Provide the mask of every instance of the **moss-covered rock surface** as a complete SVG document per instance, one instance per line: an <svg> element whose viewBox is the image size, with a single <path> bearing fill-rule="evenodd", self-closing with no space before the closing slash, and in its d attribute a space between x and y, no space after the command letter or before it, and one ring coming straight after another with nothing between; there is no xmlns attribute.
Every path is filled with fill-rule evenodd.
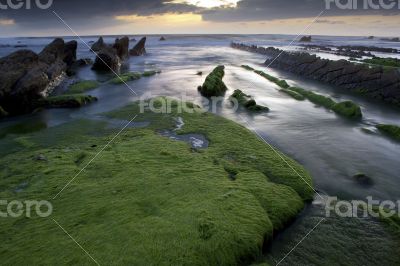
<svg viewBox="0 0 400 266"><path fill-rule="evenodd" d="M26 135L8 137L14 148L13 153L2 154L0 176L0 198L50 200L53 205L53 213L49 218L23 217L0 220L0 240L3 247L3 265L52 265L59 264L88 265L94 262L55 224L55 220L102 265L235 265L254 260L260 253L265 241L271 239L274 231L282 229L302 210L305 201L311 200L313 196L311 177L300 165L283 154L278 154L247 129L226 119L205 112L177 113L180 103L173 102L172 114L156 114L149 111L139 114L140 107L137 103L109 114L110 117L130 120L134 114L138 114L136 122L147 121L150 125L144 128L127 128L54 199L55 195L115 136L115 129L110 129L106 122L85 120L77 121ZM194 133L203 134L210 142L209 148L195 151L186 143L172 140L159 134L157 130L175 127L175 117L181 117L185 123L179 134ZM235 172L235 180L229 178L228 168ZM154 102L162 108L164 97ZM280 156L284 157L290 165L286 164ZM298 176L291 168L295 169L302 177Z"/></svg>
<svg viewBox="0 0 400 266"><path fill-rule="evenodd" d="M378 130L382 132L384 134L396 140L399 140L400 142L400 126L393 125L389 125L381 124L377 126Z"/></svg>
<svg viewBox="0 0 400 266"><path fill-rule="evenodd" d="M240 90L235 90L233 94L229 97L232 101L235 100L239 103L238 104L250 111L254 112L269 111L269 108L267 107L258 105L254 99L249 95L247 95L243 92Z"/></svg>
<svg viewBox="0 0 400 266"><path fill-rule="evenodd" d="M225 70L224 72L225 67L221 65L217 67L207 76L205 81L203 85L198 87L198 89L203 96L208 97L219 96L223 96L227 90L227 87L223 81L223 78L225 74Z"/></svg>
<svg viewBox="0 0 400 266"><path fill-rule="evenodd" d="M48 97L39 101L38 100L37 106L45 108L76 108L81 107L87 104L97 101L97 98L89 95L77 94L65 94L67 95L54 96Z"/></svg>

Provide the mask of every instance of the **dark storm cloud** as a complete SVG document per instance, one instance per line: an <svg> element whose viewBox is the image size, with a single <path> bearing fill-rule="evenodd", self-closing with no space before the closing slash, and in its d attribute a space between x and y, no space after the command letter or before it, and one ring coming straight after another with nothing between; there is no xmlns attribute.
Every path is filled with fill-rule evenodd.
<svg viewBox="0 0 400 266"><path fill-rule="evenodd" d="M341 10L334 8L330 10L326 10L325 0L243 0L239 2L236 8L222 8L210 10L206 10L195 6L183 4L170 4L171 0L57 0L53 0L53 6L48 10L43 10L36 8L29 10L24 9L12 10L0 10L0 18L5 19L12 19L19 25L26 28L47 27L54 27L58 22L51 10L55 10L59 14L67 21L76 24L95 25L98 27L104 25L109 26L123 22L111 19L117 15L134 15L145 16L172 12L176 13L195 12L203 15L203 19L209 21L219 21L223 22L238 21L256 21L293 18L315 17L323 10L325 10L324 16L368 15L375 14L383 14L388 15L399 14L399 9L395 8L390 10L361 10ZM35 7L35 0L30 0ZM0 0L3 4L8 0ZM48 0L41 0L43 4ZM342 3L347 0L341 0ZM10 0L15 2L18 0Z"/></svg>
<svg viewBox="0 0 400 266"><path fill-rule="evenodd" d="M233 9L219 9L204 11L203 14L203 19L210 21L222 21L226 22L235 21L247 21L270 20L279 19L302 18L315 17L324 10L323 16L340 16L363 15L396 15L400 14L400 10L398 4L389 10L381 8L377 10L371 8L365 9L363 7L364 0L340 0L340 3L347 3L351 1L357 1L358 5L358 9L339 9L333 0L330 6L330 9L327 9L327 5L325 0L244 0L238 3L237 8ZM383 1L384 3L397 2L397 0L372 0L374 4L379 4L379 1Z"/></svg>

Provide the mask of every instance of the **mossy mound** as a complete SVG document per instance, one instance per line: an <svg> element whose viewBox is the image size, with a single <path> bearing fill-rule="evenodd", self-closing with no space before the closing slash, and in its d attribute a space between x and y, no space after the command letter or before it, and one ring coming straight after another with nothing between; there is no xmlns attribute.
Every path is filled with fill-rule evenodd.
<svg viewBox="0 0 400 266"><path fill-rule="evenodd" d="M351 101L346 101L342 102L335 104L332 108L333 111L338 114L349 118L361 118L362 116L362 112L360 106Z"/></svg>
<svg viewBox="0 0 400 266"><path fill-rule="evenodd" d="M247 65L242 65L241 67L245 69L250 71L254 71L255 69Z"/></svg>
<svg viewBox="0 0 400 266"><path fill-rule="evenodd" d="M256 101L249 95L247 95L240 90L235 90L233 94L232 94L230 98L233 99L233 98L237 100L239 104L245 108L250 111L257 112L265 111L269 111L269 109L270 108L258 105L257 105Z"/></svg>
<svg viewBox="0 0 400 266"><path fill-rule="evenodd" d="M227 90L227 87L223 81L223 78L225 74L225 70L224 72L225 67L221 65L217 67L207 76L205 81L203 85L198 87L198 89L202 95L206 97L219 96L223 96Z"/></svg>
<svg viewBox="0 0 400 266"><path fill-rule="evenodd" d="M90 103L97 101L97 98L89 95L75 94L70 94L72 95L66 94L68 95L55 96L49 97L38 101L37 106L43 107L46 108L78 108Z"/></svg>
<svg viewBox="0 0 400 266"><path fill-rule="evenodd" d="M377 126L377 129L383 133L384 134L396 140L399 140L400 142L400 127L395 125L389 125L381 124Z"/></svg>
<svg viewBox="0 0 400 266"><path fill-rule="evenodd" d="M329 109L333 109L331 108L337 103L334 101L330 98L313 92L305 90L305 89L297 87L290 87L289 89L296 92L315 104L325 107Z"/></svg>
<svg viewBox="0 0 400 266"><path fill-rule="evenodd" d="M292 90L288 89L281 89L280 91L285 93L292 97L293 98L299 101L301 101L305 100L305 97L302 95Z"/></svg>
<svg viewBox="0 0 400 266"><path fill-rule="evenodd" d="M254 72L260 75L265 78L274 83L280 87L284 89L286 89L290 87L286 81L285 80L281 80L266 73L262 71L255 70Z"/></svg>
<svg viewBox="0 0 400 266"><path fill-rule="evenodd" d="M67 89L66 94L80 94L90 90L92 90L98 87L99 85L100 84L96 81L90 80L86 80L84 81L80 81L73 84L69 86L68 91Z"/></svg>
<svg viewBox="0 0 400 266"><path fill-rule="evenodd" d="M311 178L299 164L282 154L278 155L268 146L247 129L233 122L215 115L196 111L192 113L177 113L179 103L175 103L170 114L141 113L137 119L151 122L149 128L127 128L52 202L54 210L49 218L13 218L0 220L0 240L5 247L1 263L9 265L46 265L63 264L86 265L93 262L78 248L71 248L72 243L68 237L52 220L57 221L73 237L102 265L231 265L244 264L258 257L266 240L271 239L274 231L284 228L303 208L305 200L311 200L313 195ZM31 146L0 158L0 163L4 166L0 174L1 199L51 199L84 167L115 134L104 122L81 120L24 136ZM194 153L189 144L160 136L157 129L174 126L174 118L180 116L186 124L178 134L185 134L190 132L204 134L211 143L210 148ZM139 104L133 104L109 115L116 118L130 119L141 110ZM235 181L231 180L226 170L225 165L231 165L237 172ZM29 184L16 194L13 190L22 183ZM45 156L46 160L35 160L39 154ZM305 182L293 171L292 167L303 176ZM286 158L290 168L280 157ZM158 121L165 121L162 126Z"/></svg>
<svg viewBox="0 0 400 266"><path fill-rule="evenodd" d="M379 65L383 66L390 67L400 68L400 59L394 58L385 58L375 57L371 59L366 59L362 60L362 62L370 64Z"/></svg>
<svg viewBox="0 0 400 266"><path fill-rule="evenodd" d="M122 84L131 81L140 79L142 76L142 74L138 72L128 72L130 73L125 73L118 76L120 77L116 77L110 80L111 83L114 84Z"/></svg>
<svg viewBox="0 0 400 266"><path fill-rule="evenodd" d="M147 71L143 72L142 76L144 77L148 77L153 76L157 74L159 74L162 72L160 71L153 70L151 71Z"/></svg>
<svg viewBox="0 0 400 266"><path fill-rule="evenodd" d="M0 118L2 118L8 116L8 114L0 105Z"/></svg>

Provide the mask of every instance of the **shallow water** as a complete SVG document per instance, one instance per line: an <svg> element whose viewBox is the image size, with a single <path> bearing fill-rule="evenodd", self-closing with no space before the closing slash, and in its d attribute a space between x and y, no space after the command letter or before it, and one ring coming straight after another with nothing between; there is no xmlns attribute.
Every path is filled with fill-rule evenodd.
<svg viewBox="0 0 400 266"><path fill-rule="evenodd" d="M0 133L5 134L21 134L26 132L26 124L36 125L30 130L42 130L80 118L92 119L105 112L113 110L141 98L148 98L163 95L180 98L184 95L184 99L202 105L207 101L198 94L197 86L201 84L206 76L195 75L199 70L206 74L219 64L227 65L225 81L229 88L225 102L219 105L215 111L219 114L255 130L265 139L304 165L312 174L317 190L325 194L345 199L364 199L368 196L383 200L396 200L400 194L400 144L389 139L376 132L368 135L362 128L372 128L377 123L400 124L400 110L323 84L280 71L265 68L262 64L266 59L261 55L230 49L228 44L232 41L271 46L281 47L290 43L292 36L275 35L269 36L233 36L213 35L209 36L167 36L167 42L158 42L159 36L149 36L148 55L141 57L132 57L123 68L130 71L163 70L160 75L127 83L130 89L123 85L113 85L104 83L90 94L99 98L98 102L80 109L70 110L63 109L51 110L16 118L10 118L0 123ZM374 265L380 261L387 265L396 265L396 261L391 260L397 253L395 249L397 242L384 229L382 224L372 219L329 219L321 224L310 237L283 261L281 265L331 265L335 262L333 254L342 257L344 261L335 265ZM364 118L359 121L348 120L307 101L299 102L279 92L276 85L257 75L241 68L241 64L247 64L287 80L290 85L295 85L331 96L337 100L353 100L362 106ZM323 209L318 205L312 205L306 209L299 219L288 229L276 238L268 251L271 255L261 259L275 264L312 229L323 215ZM271 110L268 114L253 115L235 112L229 108L229 102L227 98L236 88L254 96L259 104L268 106ZM316 42L323 44L342 45L372 45L386 47L400 48L398 43L385 42L358 37L316 37ZM39 52L51 39L47 38L23 39L1 39L0 44L12 44L18 41ZM98 75L85 66L77 75L76 79L94 79L105 81L110 77ZM373 178L374 185L370 187L360 186L351 177L360 171ZM81 41L79 42L78 58L95 57ZM15 49L11 47L0 48L0 57ZM86 42L97 40L89 37L84 38ZM105 42L112 42L112 38L108 37ZM342 252L338 251L338 244ZM0 134L0 146L2 141Z"/></svg>

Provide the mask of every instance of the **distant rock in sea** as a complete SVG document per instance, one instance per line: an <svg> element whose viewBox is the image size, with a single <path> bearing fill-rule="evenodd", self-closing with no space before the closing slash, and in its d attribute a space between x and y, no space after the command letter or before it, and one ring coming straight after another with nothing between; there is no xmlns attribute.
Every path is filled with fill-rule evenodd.
<svg viewBox="0 0 400 266"><path fill-rule="evenodd" d="M166 38L163 36L162 36L159 41L166 41Z"/></svg>
<svg viewBox="0 0 400 266"><path fill-rule="evenodd" d="M373 36L369 36L368 39L372 40L372 39L376 38Z"/></svg>
<svg viewBox="0 0 400 266"><path fill-rule="evenodd" d="M2 108L2 113L7 113L11 115L15 115L30 112L35 108L35 103L39 100L46 97L63 79L67 70L73 64L76 57L76 49L77 45L75 41L65 43L63 39L57 38L43 49L39 54L29 50L20 50L0 59L0 105Z"/></svg>
<svg viewBox="0 0 400 266"><path fill-rule="evenodd" d="M396 38L383 38L380 40L384 41L395 42L400 42L400 38L398 37L394 37Z"/></svg>
<svg viewBox="0 0 400 266"><path fill-rule="evenodd" d="M298 41L301 42L311 42L312 40L312 36L304 36Z"/></svg>
<svg viewBox="0 0 400 266"><path fill-rule="evenodd" d="M145 54L146 52L145 46L147 37L143 37L129 52L130 55L133 56L140 56Z"/></svg>

